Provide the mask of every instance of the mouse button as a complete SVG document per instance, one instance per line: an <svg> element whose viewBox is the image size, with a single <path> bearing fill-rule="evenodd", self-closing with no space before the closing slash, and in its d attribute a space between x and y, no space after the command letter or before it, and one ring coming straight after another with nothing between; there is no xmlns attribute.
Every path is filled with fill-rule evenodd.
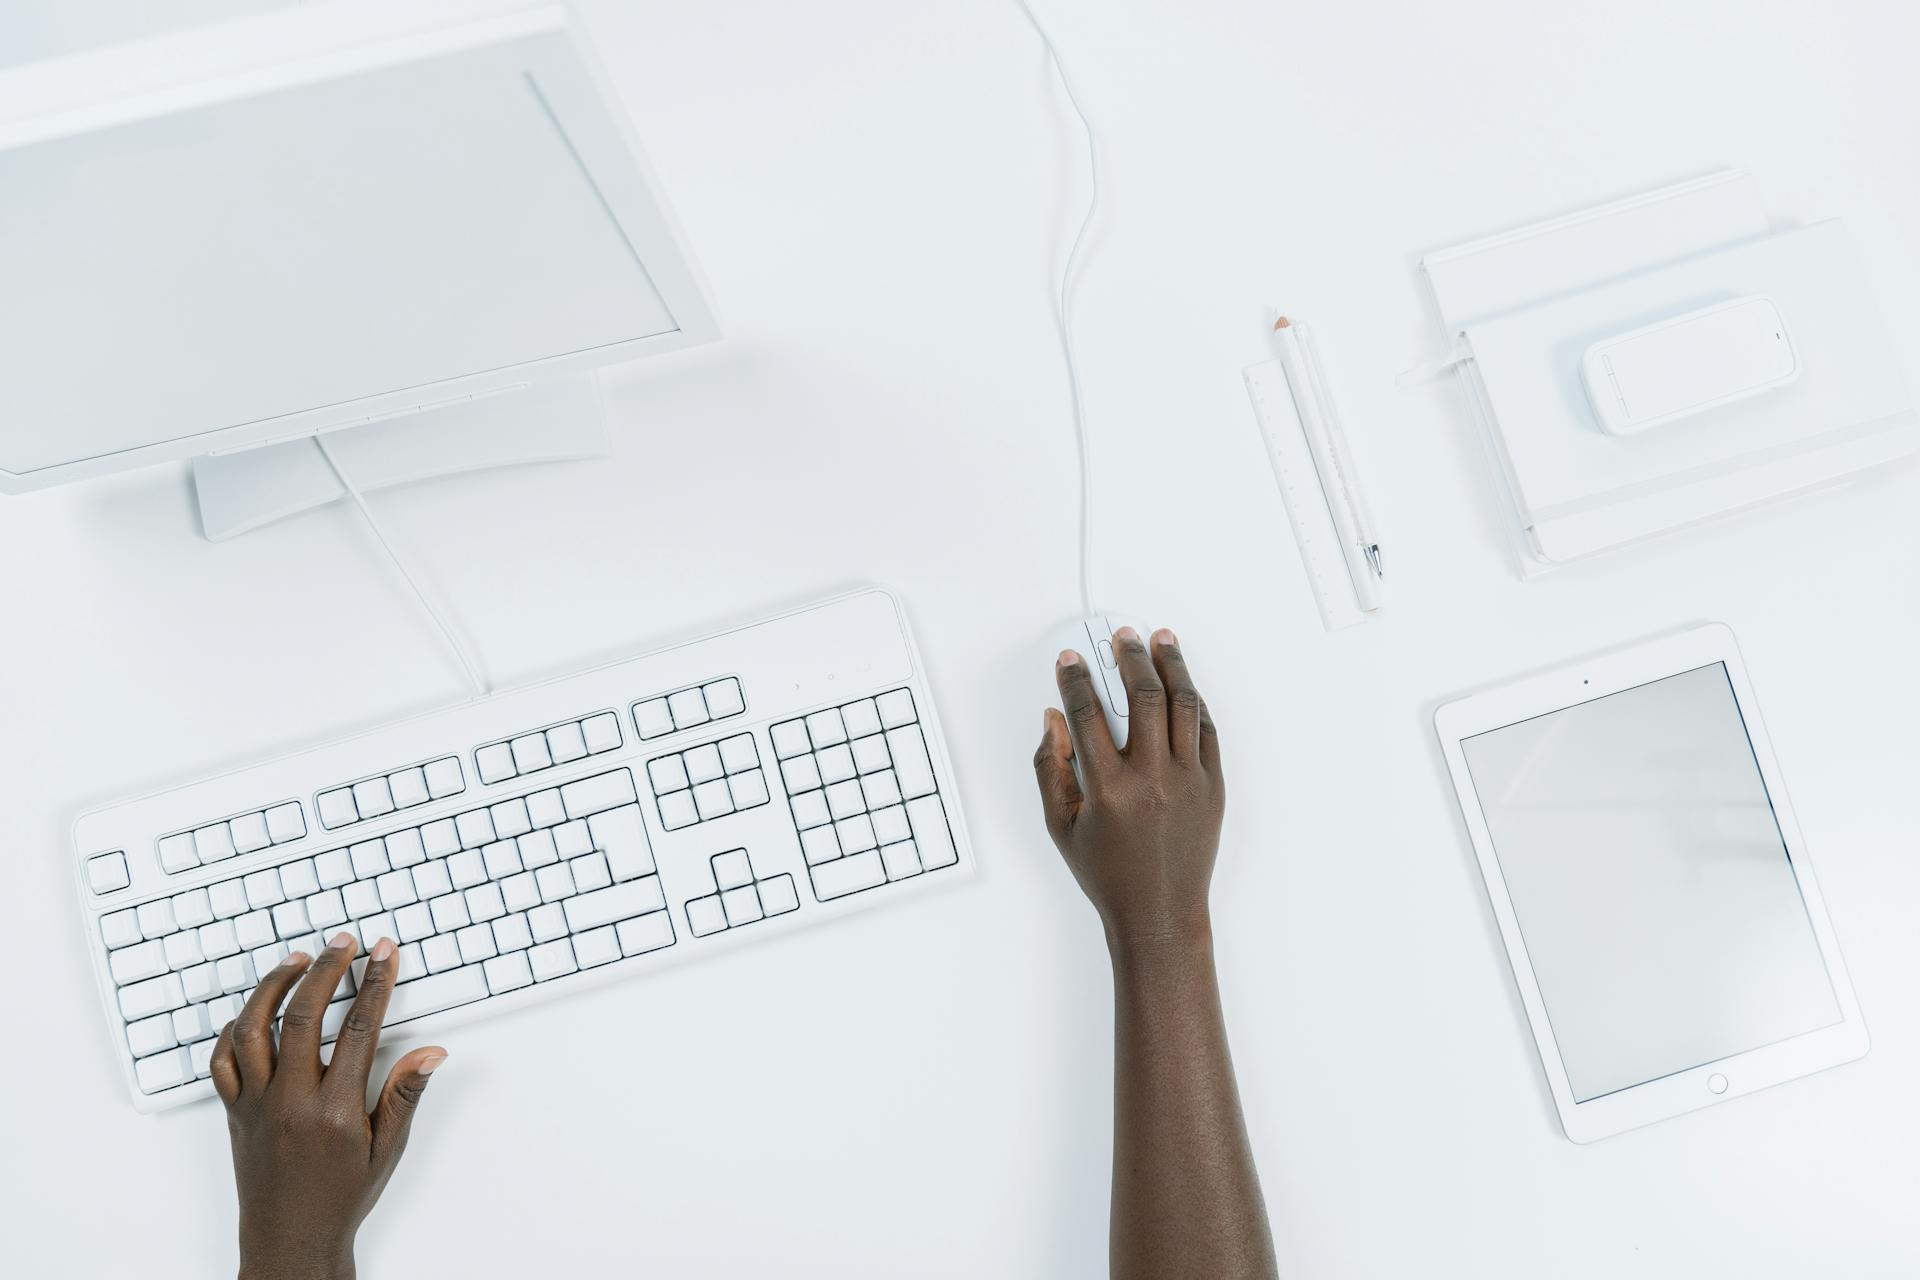
<svg viewBox="0 0 1920 1280"><path fill-rule="evenodd" d="M1104 638L1097 641L1096 650L1099 661L1103 669L1108 671L1117 670L1117 660L1110 640Z"/></svg>

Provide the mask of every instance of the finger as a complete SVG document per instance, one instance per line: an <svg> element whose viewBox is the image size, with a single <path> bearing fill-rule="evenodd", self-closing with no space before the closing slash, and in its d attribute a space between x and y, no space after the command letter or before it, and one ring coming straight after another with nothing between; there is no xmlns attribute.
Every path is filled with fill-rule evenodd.
<svg viewBox="0 0 1920 1280"><path fill-rule="evenodd" d="M446 1060L447 1054L443 1048L431 1046L412 1050L394 1064L381 1091L372 1119L372 1161L377 1166L390 1169L404 1151L415 1112L432 1073Z"/></svg>
<svg viewBox="0 0 1920 1280"><path fill-rule="evenodd" d="M308 966L309 958L304 952L294 951L263 977L232 1024L231 1038L244 1092L260 1092L271 1081L276 1064L272 1020L287 993Z"/></svg>
<svg viewBox="0 0 1920 1280"><path fill-rule="evenodd" d="M1221 764L1219 739L1215 723L1203 698L1199 706L1199 758L1203 769L1210 774L1218 774Z"/></svg>
<svg viewBox="0 0 1920 1280"><path fill-rule="evenodd" d="M1152 635L1154 660L1166 691L1169 740L1175 757L1184 761L1198 761L1200 748L1202 700L1195 686L1176 637L1171 630L1162 628Z"/></svg>
<svg viewBox="0 0 1920 1280"><path fill-rule="evenodd" d="M350 932L342 931L333 936L295 990L281 1019L278 1074L309 1086L320 1078L321 1067L319 1054L325 1013L357 950L356 940Z"/></svg>
<svg viewBox="0 0 1920 1280"><path fill-rule="evenodd" d="M363 1105L372 1060L378 1045L379 1034L391 994L397 965L395 945L391 939L382 937L372 947L357 993L341 1028L324 1079L327 1091L357 1098Z"/></svg>
<svg viewBox="0 0 1920 1280"><path fill-rule="evenodd" d="M1113 634L1112 641L1120 675L1128 695L1128 755L1164 755L1167 751L1166 692L1146 645L1133 627L1123 626Z"/></svg>
<svg viewBox="0 0 1920 1280"><path fill-rule="evenodd" d="M1058 710L1047 708L1044 713L1043 737L1033 759L1047 827L1056 840L1061 839L1070 827L1084 799L1072 765L1072 746L1065 719Z"/></svg>
<svg viewBox="0 0 1920 1280"><path fill-rule="evenodd" d="M1083 771L1094 772L1110 767L1118 756L1088 665L1079 653L1070 649L1062 651L1057 662L1056 675L1074 754L1079 759Z"/></svg>
<svg viewBox="0 0 1920 1280"><path fill-rule="evenodd" d="M225 1105L232 1106L238 1099L241 1092L241 1078L238 1063L234 1053L232 1038L233 1023L229 1021L220 1034L210 1061L211 1077L218 1095Z"/></svg>

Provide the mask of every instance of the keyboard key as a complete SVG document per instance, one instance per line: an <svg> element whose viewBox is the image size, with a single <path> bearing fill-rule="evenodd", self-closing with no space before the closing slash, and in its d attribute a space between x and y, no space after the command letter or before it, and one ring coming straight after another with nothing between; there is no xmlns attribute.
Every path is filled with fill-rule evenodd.
<svg viewBox="0 0 1920 1280"><path fill-rule="evenodd" d="M426 793L437 800L467 791L467 777L461 773L461 763L452 756L444 756L426 767Z"/></svg>
<svg viewBox="0 0 1920 1280"><path fill-rule="evenodd" d="M427 824L419 829L423 846L427 855L434 858L443 857L457 851L462 845L455 822L451 819L441 819Z"/></svg>
<svg viewBox="0 0 1920 1280"><path fill-rule="evenodd" d="M696 785L724 777L725 770L718 747L710 743L690 749L683 756L686 774L691 783Z"/></svg>
<svg viewBox="0 0 1920 1280"><path fill-rule="evenodd" d="M537 732L514 738L509 745L516 773L521 774L532 772L549 767L553 763L544 732Z"/></svg>
<svg viewBox="0 0 1920 1280"><path fill-rule="evenodd" d="M561 856L556 846L555 838L551 830L535 830L520 838L516 843L516 853L520 866L528 870L551 864Z"/></svg>
<svg viewBox="0 0 1920 1280"><path fill-rule="evenodd" d="M421 943L408 943L398 946L394 954L396 961L395 980L396 984L409 982L427 975L429 971L426 964Z"/></svg>
<svg viewBox="0 0 1920 1280"><path fill-rule="evenodd" d="M565 937L536 946L526 953L535 981L545 981L576 972L578 968L570 943Z"/></svg>
<svg viewBox="0 0 1920 1280"><path fill-rule="evenodd" d="M426 966L430 974L437 974L458 968L461 963L458 943L455 934L439 934L425 940L421 945Z"/></svg>
<svg viewBox="0 0 1920 1280"><path fill-rule="evenodd" d="M110 949L128 946L141 940L142 936L135 910L129 909L108 914L102 918L101 927L103 942Z"/></svg>
<svg viewBox="0 0 1920 1280"><path fill-rule="evenodd" d="M895 804L890 807L874 810L870 815L877 841L883 846L909 838L911 831L905 808Z"/></svg>
<svg viewBox="0 0 1920 1280"><path fill-rule="evenodd" d="M349 851L356 879L369 879L389 871L391 866L383 839L373 839L353 844Z"/></svg>
<svg viewBox="0 0 1920 1280"><path fill-rule="evenodd" d="M208 887L209 899L216 918L230 919L251 909L248 902L243 882L238 879L216 883Z"/></svg>
<svg viewBox="0 0 1920 1280"><path fill-rule="evenodd" d="M922 870L914 844L910 839L882 846L880 851L889 881L895 881L919 874Z"/></svg>
<svg viewBox="0 0 1920 1280"><path fill-rule="evenodd" d="M302 806L297 802L287 802L267 810L265 816L271 842L275 844L286 843L303 838L307 832Z"/></svg>
<svg viewBox="0 0 1920 1280"><path fill-rule="evenodd" d="M737 926L758 921L763 915L758 896L752 885L725 891L720 895L723 909L730 927Z"/></svg>
<svg viewBox="0 0 1920 1280"><path fill-rule="evenodd" d="M686 788L691 785L683 758L680 754L652 760L648 766L649 780L656 795L662 795Z"/></svg>
<svg viewBox="0 0 1920 1280"><path fill-rule="evenodd" d="M860 784L853 779L833 784L826 789L825 796L831 815L836 820L844 819L865 811L865 796Z"/></svg>
<svg viewBox="0 0 1920 1280"><path fill-rule="evenodd" d="M727 928L724 910L717 893L688 900L686 907L690 930L695 937L704 937Z"/></svg>
<svg viewBox="0 0 1920 1280"><path fill-rule="evenodd" d="M326 889L307 898L305 902L309 922L317 930L331 930L347 921L348 915L340 892L336 889Z"/></svg>
<svg viewBox="0 0 1920 1280"><path fill-rule="evenodd" d="M419 767L411 767L389 775L387 781L395 808L402 809L413 807L427 802L431 797L424 770Z"/></svg>
<svg viewBox="0 0 1920 1280"><path fill-rule="evenodd" d="M479 849L499 838L493 825L490 811L485 809L467 811L457 816L456 823L460 844L463 849Z"/></svg>
<svg viewBox="0 0 1920 1280"><path fill-rule="evenodd" d="M582 969L595 967L622 958L615 930L609 926L576 935L572 941L577 962Z"/></svg>
<svg viewBox="0 0 1920 1280"><path fill-rule="evenodd" d="M217 967L217 976L222 994L230 994L247 991L255 984L257 977L251 958L246 954L227 956L219 961Z"/></svg>
<svg viewBox="0 0 1920 1280"><path fill-rule="evenodd" d="M836 744L846 742L847 736L843 719L837 709L829 708L806 716L808 732L815 750L819 751Z"/></svg>
<svg viewBox="0 0 1920 1280"><path fill-rule="evenodd" d="M150 939L158 938L174 931L176 926L170 899L161 899L140 905L136 910L136 916L143 937Z"/></svg>
<svg viewBox="0 0 1920 1280"><path fill-rule="evenodd" d="M318 882L324 888L338 888L356 879L350 856L345 849L333 849L317 855L314 860Z"/></svg>
<svg viewBox="0 0 1920 1280"><path fill-rule="evenodd" d="M901 688L880 696L876 701L883 725L890 729L914 722L917 718L911 692Z"/></svg>
<svg viewBox="0 0 1920 1280"><path fill-rule="evenodd" d="M489 878L497 881L524 870L516 842L512 840L502 840L489 845L481 851Z"/></svg>
<svg viewBox="0 0 1920 1280"><path fill-rule="evenodd" d="M820 791L811 791L795 797L791 803L797 829L804 831L831 822L831 816L824 793Z"/></svg>
<svg viewBox="0 0 1920 1280"><path fill-rule="evenodd" d="M482 782L489 785L514 777L516 771L511 747L504 741L479 748L475 753L476 769Z"/></svg>
<svg viewBox="0 0 1920 1280"><path fill-rule="evenodd" d="M376 930L376 932L388 933L399 943L416 942L434 935L436 931L436 918L426 903L415 902L402 906L393 912L393 925L391 930Z"/></svg>
<svg viewBox="0 0 1920 1280"><path fill-rule="evenodd" d="M815 866L811 869L815 893L821 900L829 900L884 883L886 878L884 865L877 848L869 850Z"/></svg>
<svg viewBox="0 0 1920 1280"><path fill-rule="evenodd" d="M815 758L823 783L829 785L854 778L857 774L850 748L843 743L817 752Z"/></svg>
<svg viewBox="0 0 1920 1280"><path fill-rule="evenodd" d="M219 959L237 954L240 950L235 923L231 920L219 920L201 928L198 935L203 954L209 959Z"/></svg>
<svg viewBox="0 0 1920 1280"><path fill-rule="evenodd" d="M109 968L115 983L122 986L169 972L163 944L156 940L149 940L111 952L109 956Z"/></svg>
<svg viewBox="0 0 1920 1280"><path fill-rule="evenodd" d="M584 894L567 899L563 905L568 925L574 933L664 909L665 901L658 877L650 877Z"/></svg>
<svg viewBox="0 0 1920 1280"><path fill-rule="evenodd" d="M676 729L684 729L705 723L711 718L705 703L703 693L697 688L675 692L667 698Z"/></svg>
<svg viewBox="0 0 1920 1280"><path fill-rule="evenodd" d="M818 788L823 785L818 768L810 753L784 761L781 766L782 775L788 794L795 795Z"/></svg>
<svg viewBox="0 0 1920 1280"><path fill-rule="evenodd" d="M393 812L395 805L389 784L384 777L377 777L354 784L352 788L354 802L360 818L367 819Z"/></svg>
<svg viewBox="0 0 1920 1280"><path fill-rule="evenodd" d="M483 969L478 965L437 973L395 986L383 1024L389 1026L485 998L489 993Z"/></svg>
<svg viewBox="0 0 1920 1280"><path fill-rule="evenodd" d="M842 717L849 737L856 740L871 735L878 734L883 728L877 706L873 699L864 699L841 707Z"/></svg>
<svg viewBox="0 0 1920 1280"><path fill-rule="evenodd" d="M899 804L901 797L897 777L891 769L867 775L860 779L868 810L876 810Z"/></svg>
<svg viewBox="0 0 1920 1280"><path fill-rule="evenodd" d="M532 985L533 975L527 956L516 952L495 956L485 962L484 973L489 990L496 995Z"/></svg>
<svg viewBox="0 0 1920 1280"><path fill-rule="evenodd" d="M422 865L413 869L414 882L420 898L424 900L439 897L451 891L453 886L447 861L436 860Z"/></svg>
<svg viewBox="0 0 1920 1280"><path fill-rule="evenodd" d="M623 769L566 784L562 789L562 798L569 818L583 818L595 813L635 802L636 796L630 772Z"/></svg>
<svg viewBox="0 0 1920 1280"><path fill-rule="evenodd" d="M527 915L517 912L493 921L491 925L498 950L503 953L523 950L534 944Z"/></svg>
<svg viewBox="0 0 1920 1280"><path fill-rule="evenodd" d="M693 797L699 817L703 821L725 816L733 812L734 808L727 784L723 777L699 785L693 789Z"/></svg>
<svg viewBox="0 0 1920 1280"><path fill-rule="evenodd" d="M201 964L205 959L196 929L188 929L168 936L162 942L166 955L168 967L176 971L183 971Z"/></svg>
<svg viewBox="0 0 1920 1280"><path fill-rule="evenodd" d="M568 865L572 875L576 891L583 893L604 888L612 883L611 874L603 854L594 852L573 860Z"/></svg>
<svg viewBox="0 0 1920 1280"><path fill-rule="evenodd" d="M580 724L588 752L597 754L616 749L621 745L622 740L618 718L613 712L604 712L588 718Z"/></svg>
<svg viewBox="0 0 1920 1280"><path fill-rule="evenodd" d="M137 1082L143 1093L152 1094L186 1083L194 1079L192 1060L186 1048L176 1048L137 1060L135 1066Z"/></svg>
<svg viewBox="0 0 1920 1280"><path fill-rule="evenodd" d="M465 849L446 861L453 888L467 889L486 881L486 870L483 855L476 849Z"/></svg>
<svg viewBox="0 0 1920 1280"><path fill-rule="evenodd" d="M541 900L535 875L530 872L524 872L501 881L502 896L507 909L512 912L523 912L539 904Z"/></svg>
<svg viewBox="0 0 1920 1280"><path fill-rule="evenodd" d="M294 940L311 931L311 926L306 915L303 902L295 901L281 904L272 909L272 918L277 937L282 940Z"/></svg>
<svg viewBox="0 0 1920 1280"><path fill-rule="evenodd" d="M201 865L193 835L189 833L178 833L162 838L158 843L158 854L163 870L169 873L177 873Z"/></svg>
<svg viewBox="0 0 1920 1280"><path fill-rule="evenodd" d="M558 826L567 820L564 805L557 787L530 794L525 800L532 827L537 830Z"/></svg>
<svg viewBox="0 0 1920 1280"><path fill-rule="evenodd" d="M283 891L289 899L305 898L319 891L320 887L316 865L312 859L302 859L285 865L279 869Z"/></svg>
<svg viewBox="0 0 1920 1280"><path fill-rule="evenodd" d="M506 914L502 891L497 884L485 883L467 891L466 897L469 914L475 922L487 922Z"/></svg>
<svg viewBox="0 0 1920 1280"><path fill-rule="evenodd" d="M403 868L380 875L375 883L384 909L393 910L418 902L418 895L411 873Z"/></svg>
<svg viewBox="0 0 1920 1280"><path fill-rule="evenodd" d="M841 848L849 854L865 851L876 847L878 842L870 820L865 814L859 814L836 823L835 828Z"/></svg>
<svg viewBox="0 0 1920 1280"><path fill-rule="evenodd" d="M168 972L152 978L121 987L118 993L120 1009L125 1020L132 1022L181 1007L186 1003L180 975Z"/></svg>
<svg viewBox="0 0 1920 1280"><path fill-rule="evenodd" d="M250 912L235 920L235 932L241 948L250 951L277 940L278 934L273 925L271 911L263 909Z"/></svg>
<svg viewBox="0 0 1920 1280"><path fill-rule="evenodd" d="M389 835L384 839L385 857L390 866L397 869L415 866L425 861L426 855L418 829L409 828ZM283 882L287 877L287 870L283 869Z"/></svg>
<svg viewBox="0 0 1920 1280"><path fill-rule="evenodd" d="M244 854L268 847L271 843L264 812L257 812L233 818L229 824L230 836L237 852Z"/></svg>
<svg viewBox="0 0 1920 1280"><path fill-rule="evenodd" d="M344 903L350 919L359 920L378 914L382 909L377 889L372 881L360 880L346 885L342 890ZM375 939L362 939L369 947Z"/></svg>
<svg viewBox="0 0 1920 1280"><path fill-rule="evenodd" d="M636 728L643 740L653 739L673 732L674 726L668 703L665 698L656 698L634 705L633 712Z"/></svg>
<svg viewBox="0 0 1920 1280"><path fill-rule="evenodd" d="M588 821L594 846L604 853L608 867L614 881L621 882L652 873L656 868L637 805L601 812Z"/></svg>
<svg viewBox="0 0 1920 1280"><path fill-rule="evenodd" d="M583 819L566 823L552 831L558 856L569 858L591 851L594 846L588 823ZM523 861L527 858L523 851Z"/></svg>
<svg viewBox="0 0 1920 1280"><path fill-rule="evenodd" d="M172 1014L173 1034L180 1044L189 1044L216 1034L219 1029L212 1027L205 1004L191 1003Z"/></svg>
<svg viewBox="0 0 1920 1280"><path fill-rule="evenodd" d="M351 788L340 788L319 794L317 801L320 820L324 828L337 829L358 821L359 817Z"/></svg>
<svg viewBox="0 0 1920 1280"><path fill-rule="evenodd" d="M752 735L742 734L725 740L718 745L724 770L728 774L735 774L758 767L759 759Z"/></svg>
<svg viewBox="0 0 1920 1280"><path fill-rule="evenodd" d="M533 909L527 913L529 927L536 942L545 942L562 937L569 931L562 904L550 903Z"/></svg>
<svg viewBox="0 0 1920 1280"><path fill-rule="evenodd" d="M243 877L248 903L253 909L263 909L278 905L285 897L277 868L266 868Z"/></svg>
<svg viewBox="0 0 1920 1280"><path fill-rule="evenodd" d="M498 954L491 925L482 923L472 925L459 931L455 937L463 963L470 964L478 963Z"/></svg>
<svg viewBox="0 0 1920 1280"><path fill-rule="evenodd" d="M217 964L208 962L190 968L181 973L185 998L192 1002L205 1002L222 993L223 989L220 984Z"/></svg>
<svg viewBox="0 0 1920 1280"><path fill-rule="evenodd" d="M744 849L735 849L716 856L710 861L717 888L724 890L750 885L754 879L748 855Z"/></svg>
<svg viewBox="0 0 1920 1280"><path fill-rule="evenodd" d="M907 808L922 866L928 870L943 868L956 862L958 857L942 801L936 794L909 801Z"/></svg>
<svg viewBox="0 0 1920 1280"><path fill-rule="evenodd" d="M569 868L569 864L562 862L540 869L536 874L543 902L553 903L570 896L576 891Z"/></svg>
<svg viewBox="0 0 1920 1280"><path fill-rule="evenodd" d="M841 857L842 853L833 825L824 825L801 832L804 857L811 867Z"/></svg>
<svg viewBox="0 0 1920 1280"><path fill-rule="evenodd" d="M589 752L580 725L575 722L554 727L546 732L547 748L554 764L565 764L584 757Z"/></svg>
<svg viewBox="0 0 1920 1280"><path fill-rule="evenodd" d="M254 949L249 954L256 972L264 977L285 960L291 949L286 943L276 941Z"/></svg>
<svg viewBox="0 0 1920 1280"><path fill-rule="evenodd" d="M738 679L730 677L703 686L703 693L710 715L716 720L741 713L745 707L742 691Z"/></svg>
<svg viewBox="0 0 1920 1280"><path fill-rule="evenodd" d="M672 944L674 940L670 918L666 912L661 911L637 918L623 921L616 926L616 933L623 955L633 956L659 949Z"/></svg>
<svg viewBox="0 0 1920 1280"><path fill-rule="evenodd" d="M783 760L805 754L812 749L804 721L794 720L775 725L771 731L776 758Z"/></svg>
<svg viewBox="0 0 1920 1280"><path fill-rule="evenodd" d="M191 1063L197 1079L207 1079L210 1075L210 1062L212 1054L217 1045L217 1039L210 1038L193 1044L190 1048Z"/></svg>
<svg viewBox="0 0 1920 1280"><path fill-rule="evenodd" d="M784 873L758 883L758 887L762 905L767 916L780 915L798 909L799 901L792 876Z"/></svg>
<svg viewBox="0 0 1920 1280"><path fill-rule="evenodd" d="M877 735L855 740L852 745L856 771L861 775L871 774L889 767L891 763L885 739Z"/></svg>
<svg viewBox="0 0 1920 1280"><path fill-rule="evenodd" d="M432 932L443 933L454 932L471 924L472 918L467 908L465 891L446 893L433 899L428 904L431 911L433 925Z"/></svg>
<svg viewBox="0 0 1920 1280"><path fill-rule="evenodd" d="M501 841L528 833L533 827L526 804L517 798L491 806L490 813L496 835Z"/></svg>
<svg viewBox="0 0 1920 1280"><path fill-rule="evenodd" d="M928 754L920 728L916 724L891 730L886 735L900 789L903 795L909 799L934 793L936 786Z"/></svg>
<svg viewBox="0 0 1920 1280"><path fill-rule="evenodd" d="M769 798L764 775L760 770L756 769L727 778L734 809L741 810L756 807L767 802Z"/></svg>

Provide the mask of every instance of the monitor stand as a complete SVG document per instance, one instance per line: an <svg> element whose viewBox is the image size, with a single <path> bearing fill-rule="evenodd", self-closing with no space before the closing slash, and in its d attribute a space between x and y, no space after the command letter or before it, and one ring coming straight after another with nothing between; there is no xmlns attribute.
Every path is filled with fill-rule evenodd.
<svg viewBox="0 0 1920 1280"><path fill-rule="evenodd" d="M595 373L589 371L411 411L369 423L330 429L325 433L329 450L362 493L439 475L529 462L604 457L610 452L608 427ZM195 458L193 474L204 537L217 542L348 496L310 436Z"/></svg>

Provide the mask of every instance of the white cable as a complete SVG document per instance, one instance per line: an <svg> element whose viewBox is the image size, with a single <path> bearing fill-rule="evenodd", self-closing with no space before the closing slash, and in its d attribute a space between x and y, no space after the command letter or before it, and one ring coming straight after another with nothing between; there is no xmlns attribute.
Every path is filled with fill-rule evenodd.
<svg viewBox="0 0 1920 1280"><path fill-rule="evenodd" d="M348 477L331 452L323 436L315 435L313 439L323 458L362 515L367 526L424 611L433 622L463 670L476 696L486 696L490 690L477 665L450 625L435 607L410 573L381 527L361 492Z"/></svg>
<svg viewBox="0 0 1920 1280"><path fill-rule="evenodd" d="M1080 542L1079 579L1083 614L1091 617L1095 613L1092 574L1094 510L1091 440L1085 421L1083 398L1072 335L1071 296L1085 239L1099 208L1100 186L1094 130L1077 97L1056 46L1026 0L1015 0L1045 47L1055 73L1085 135L1090 189L1086 210L1074 238L1060 278L1056 301L1056 315L1070 387L1070 402L1080 466Z"/></svg>

